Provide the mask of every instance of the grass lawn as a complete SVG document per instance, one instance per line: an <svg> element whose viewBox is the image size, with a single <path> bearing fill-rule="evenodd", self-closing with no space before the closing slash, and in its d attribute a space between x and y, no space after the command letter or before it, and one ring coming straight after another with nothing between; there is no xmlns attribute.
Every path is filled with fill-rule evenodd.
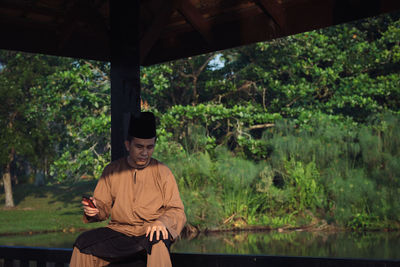
<svg viewBox="0 0 400 267"><path fill-rule="evenodd" d="M105 223L85 224L81 221L82 216L81 199L82 194L91 195L97 182L95 181L84 181L71 184L61 184L49 186L35 186L30 184L14 185L13 188L14 199L16 207L12 209L4 209L4 191L1 187L0 194L0 235L7 234L54 231L64 231L73 232L84 228L85 229L93 228L105 225Z"/></svg>

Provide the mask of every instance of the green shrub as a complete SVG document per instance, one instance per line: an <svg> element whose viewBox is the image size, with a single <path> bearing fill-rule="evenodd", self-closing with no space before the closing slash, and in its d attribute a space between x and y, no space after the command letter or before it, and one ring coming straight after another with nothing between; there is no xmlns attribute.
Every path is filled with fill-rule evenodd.
<svg viewBox="0 0 400 267"><path fill-rule="evenodd" d="M215 175L216 179L218 182L221 193L221 200L223 201L224 211L226 216L230 216L234 214L242 216L246 216L250 213L255 211L258 207L257 197L254 193L252 186L254 179L258 178L259 170L259 166L254 163L254 162L234 156L226 150L220 149L216 156Z"/></svg>
<svg viewBox="0 0 400 267"><path fill-rule="evenodd" d="M358 216L356 220L359 220L363 218L374 216L371 209L374 202L378 200L375 190L376 186L374 182L367 178L363 169L355 169L350 172L348 177L338 177L334 178L329 186L328 184L328 189L330 192L331 200L334 204L332 211L334 212L336 220L341 224L350 226L349 223L353 225L350 227L355 227L356 223L351 223L352 219L354 222L356 214L363 214Z"/></svg>
<svg viewBox="0 0 400 267"><path fill-rule="evenodd" d="M316 208L323 206L325 196L322 187L320 183L320 175L318 171L314 162L311 162L306 165L300 162L293 160L285 162L286 175L285 178L285 187L290 189L290 205L294 211L301 212L301 211L310 210L315 211Z"/></svg>
<svg viewBox="0 0 400 267"><path fill-rule="evenodd" d="M205 128L192 126L193 137L186 136L181 143L175 142L171 135L165 132L158 140L158 156L164 159L176 176L187 211L189 222L202 227L220 226L229 217L233 223L238 218L248 224L276 226L289 225L303 225L317 218L353 229L369 229L389 226L400 219L400 207L399 162L400 140L398 127L399 115L378 115L371 119L368 124L360 127L345 119L318 113L306 120L284 120L276 121L275 127L266 130L256 145L266 146L259 150L266 153L258 162L250 158L246 158L246 154L235 148L236 153L224 146L219 146L212 149L204 149L207 132Z"/></svg>

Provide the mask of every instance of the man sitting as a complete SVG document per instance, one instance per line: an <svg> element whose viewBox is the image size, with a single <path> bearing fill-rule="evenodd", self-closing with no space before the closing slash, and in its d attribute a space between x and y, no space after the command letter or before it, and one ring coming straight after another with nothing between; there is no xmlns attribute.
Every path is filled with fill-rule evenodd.
<svg viewBox="0 0 400 267"><path fill-rule="evenodd" d="M153 267L172 266L169 253L169 246L179 235L186 221L183 204L180 198L178 188L174 176L167 166L152 158L156 142L156 135L155 116L149 112L142 112L139 117L132 116L130 123L128 140L124 142L129 155L113 162L106 166L95 188L94 195L91 199L95 207L89 207L89 201L81 200L84 207L84 222L93 222L107 220L111 214L111 219L107 227L99 228L82 233L76 240L70 264L71 267L79 267L102 266L120 264L124 262L141 262L143 267L147 259L147 267Z"/></svg>

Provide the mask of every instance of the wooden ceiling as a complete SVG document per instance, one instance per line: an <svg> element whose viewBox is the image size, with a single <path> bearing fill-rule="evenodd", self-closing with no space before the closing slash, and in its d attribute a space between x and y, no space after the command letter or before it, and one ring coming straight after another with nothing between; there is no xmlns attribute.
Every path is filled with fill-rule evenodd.
<svg viewBox="0 0 400 267"><path fill-rule="evenodd" d="M176 59L263 41L376 15L400 9L400 0L167 0L141 0L140 21L140 55L142 65L149 65ZM0 0L0 48L14 50L63 56L108 61L110 60L109 0Z"/></svg>

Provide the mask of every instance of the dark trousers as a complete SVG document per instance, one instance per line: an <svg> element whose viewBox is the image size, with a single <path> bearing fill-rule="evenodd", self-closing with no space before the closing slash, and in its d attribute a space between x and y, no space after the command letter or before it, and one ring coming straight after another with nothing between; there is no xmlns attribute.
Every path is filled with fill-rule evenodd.
<svg viewBox="0 0 400 267"><path fill-rule="evenodd" d="M78 237L74 245L76 247L83 253L92 255L110 262L110 266L127 266L128 262L130 266L146 266L147 254L151 254L152 245L160 241L155 239L155 235L152 242L149 241L149 238L144 235L142 236L127 236L119 232L113 230L107 227L101 228L90 230L83 233ZM166 239L162 239L169 251L171 243L170 238Z"/></svg>

